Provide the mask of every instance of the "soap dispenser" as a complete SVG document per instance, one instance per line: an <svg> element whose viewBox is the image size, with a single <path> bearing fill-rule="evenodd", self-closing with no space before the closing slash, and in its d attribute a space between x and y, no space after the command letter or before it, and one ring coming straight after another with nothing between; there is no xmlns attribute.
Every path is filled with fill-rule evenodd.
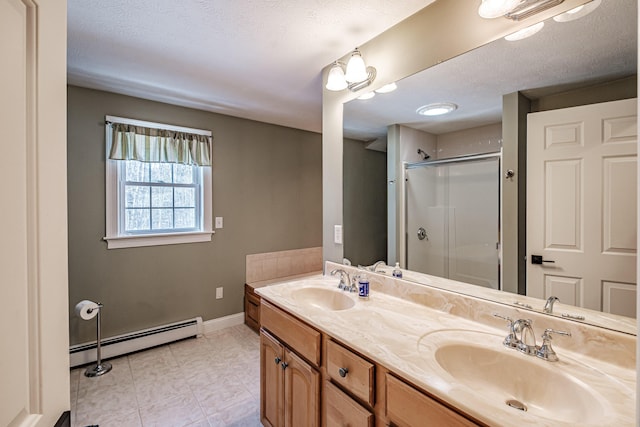
<svg viewBox="0 0 640 427"><path fill-rule="evenodd" d="M396 262L395 265L394 269L392 273L393 277L400 278L402 278L402 271L400 268L399 262Z"/></svg>

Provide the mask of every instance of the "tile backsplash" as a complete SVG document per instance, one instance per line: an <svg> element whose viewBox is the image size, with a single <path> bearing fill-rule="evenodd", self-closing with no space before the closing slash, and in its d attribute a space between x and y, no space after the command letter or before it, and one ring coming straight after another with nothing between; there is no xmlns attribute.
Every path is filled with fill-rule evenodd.
<svg viewBox="0 0 640 427"><path fill-rule="evenodd" d="M266 253L252 254L246 256L246 283L250 283L301 274L320 271L322 270L322 247L314 247L312 248L307 248Z"/></svg>

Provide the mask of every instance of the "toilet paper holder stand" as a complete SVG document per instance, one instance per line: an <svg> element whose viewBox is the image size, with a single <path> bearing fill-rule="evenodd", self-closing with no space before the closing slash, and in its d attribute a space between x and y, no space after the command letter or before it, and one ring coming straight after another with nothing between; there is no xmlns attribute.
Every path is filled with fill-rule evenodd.
<svg viewBox="0 0 640 427"><path fill-rule="evenodd" d="M97 347L97 357L96 364L88 367L84 374L85 376L90 377L97 377L103 375L107 373L112 370L112 365L107 362L103 362L101 359L101 312L103 307L103 303L97 303L97 308L89 310L97 310L97 341L96 339Z"/></svg>

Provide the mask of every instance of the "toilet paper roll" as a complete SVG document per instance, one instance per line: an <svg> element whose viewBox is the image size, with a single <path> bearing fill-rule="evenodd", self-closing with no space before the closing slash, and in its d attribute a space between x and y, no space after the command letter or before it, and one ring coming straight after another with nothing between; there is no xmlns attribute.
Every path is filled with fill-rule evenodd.
<svg viewBox="0 0 640 427"><path fill-rule="evenodd" d="M84 320L88 320L92 319L97 315L99 306L95 302L88 300L81 300L75 307L75 311L78 316Z"/></svg>

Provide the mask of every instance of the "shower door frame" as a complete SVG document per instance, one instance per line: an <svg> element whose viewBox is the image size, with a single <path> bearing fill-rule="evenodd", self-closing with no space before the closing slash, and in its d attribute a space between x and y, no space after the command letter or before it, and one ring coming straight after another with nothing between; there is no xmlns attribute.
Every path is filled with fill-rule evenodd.
<svg viewBox="0 0 640 427"><path fill-rule="evenodd" d="M402 225L403 232L400 233L401 238L404 242L399 243L404 253L399 257L403 262L403 267L408 268L408 243L409 239L407 227L408 216L407 177L407 170L414 169L423 167L462 163L481 160L497 158L498 162L498 246L498 290L502 290L503 286L502 251L503 244L502 243L502 183L501 177L503 176L502 149L500 151L464 156L453 157L442 159L428 160L417 162L403 162L402 196L403 200L401 204L404 211L401 217L403 218Z"/></svg>

